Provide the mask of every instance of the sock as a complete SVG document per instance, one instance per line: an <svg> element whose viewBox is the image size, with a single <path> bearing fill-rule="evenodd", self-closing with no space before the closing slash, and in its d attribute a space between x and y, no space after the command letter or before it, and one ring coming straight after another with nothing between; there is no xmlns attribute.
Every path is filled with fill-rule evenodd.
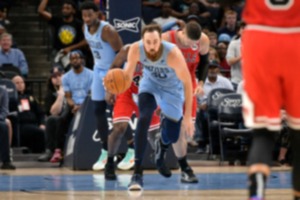
<svg viewBox="0 0 300 200"><path fill-rule="evenodd" d="M135 165L134 168L134 174L138 174L143 175L143 168L139 165Z"/></svg>
<svg viewBox="0 0 300 200"><path fill-rule="evenodd" d="M109 156L107 160L107 164L112 165L114 164L114 156Z"/></svg>
<svg viewBox="0 0 300 200"><path fill-rule="evenodd" d="M134 149L134 143L132 142L128 144L128 148Z"/></svg>
<svg viewBox="0 0 300 200"><path fill-rule="evenodd" d="M108 151L108 146L107 142L102 142L102 148L107 151Z"/></svg>
<svg viewBox="0 0 300 200"><path fill-rule="evenodd" d="M183 157L178 159L178 162L180 166L181 170L181 171L185 171L189 166L187 162L186 156Z"/></svg>
<svg viewBox="0 0 300 200"><path fill-rule="evenodd" d="M267 177L262 173L254 173L249 176L250 185L249 186L249 194L250 198L264 198L265 194L266 179Z"/></svg>

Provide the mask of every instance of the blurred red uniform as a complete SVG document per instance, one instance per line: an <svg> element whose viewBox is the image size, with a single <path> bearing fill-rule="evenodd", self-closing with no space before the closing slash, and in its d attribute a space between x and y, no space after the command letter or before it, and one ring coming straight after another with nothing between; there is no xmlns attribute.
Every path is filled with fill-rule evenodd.
<svg viewBox="0 0 300 200"><path fill-rule="evenodd" d="M192 47L186 48L187 47L182 47L176 38L176 30L175 32L174 30L169 32L170 34L170 42L176 44L180 49L182 53L185 58L191 77L193 89L193 93L197 86L196 75L196 70L200 61L200 58L199 53L200 47L199 42L193 49ZM196 96L193 97L192 108L192 117L195 121L197 109L197 100Z"/></svg>
<svg viewBox="0 0 300 200"><path fill-rule="evenodd" d="M138 63L134 74L132 83L129 89L124 92L116 97L116 101L114 105L113 116L113 123L124 122L129 122L131 119L132 114L135 113L138 118L139 115L137 103L138 88L139 82L142 77L142 73L143 67L141 63ZM149 131L155 130L155 129L159 128L160 124L160 118L154 113L152 117L151 125L150 126Z"/></svg>
<svg viewBox="0 0 300 200"><path fill-rule="evenodd" d="M254 128L267 128L270 130L279 130L281 126L280 110L284 107L287 113L287 120L290 127L296 129L300 129L300 105L299 107L300 97L299 87L300 81L300 56L299 52L300 46L300 1L292 0L248 0L243 11L243 18L247 25L242 37L242 52L243 74L245 81L244 87L245 91L243 98L244 108L244 116L246 126Z"/></svg>

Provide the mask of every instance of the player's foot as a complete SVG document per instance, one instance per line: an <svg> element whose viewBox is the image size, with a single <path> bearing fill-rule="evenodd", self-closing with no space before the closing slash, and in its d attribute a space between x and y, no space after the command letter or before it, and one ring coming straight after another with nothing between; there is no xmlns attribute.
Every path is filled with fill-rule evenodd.
<svg viewBox="0 0 300 200"><path fill-rule="evenodd" d="M156 167L161 175L168 178L169 176L170 178L172 174L170 169L165 165L165 159L166 149L163 149L160 139L159 137L155 142L155 161Z"/></svg>
<svg viewBox="0 0 300 200"><path fill-rule="evenodd" d="M134 149L130 148L128 148L128 150L125 156L121 162L117 165L118 169L124 170L128 170L132 168L134 165L135 154Z"/></svg>
<svg viewBox="0 0 300 200"><path fill-rule="evenodd" d="M105 179L108 180L116 180L115 168L114 164L107 163L105 166Z"/></svg>
<svg viewBox="0 0 300 200"><path fill-rule="evenodd" d="M142 191L143 189L143 179L142 175L138 174L133 174L132 179L131 177L131 181L128 186L128 190L131 191Z"/></svg>
<svg viewBox="0 0 300 200"><path fill-rule="evenodd" d="M98 160L94 164L92 168L95 171L99 171L104 169L107 162L107 151L103 149L102 148L101 154Z"/></svg>
<svg viewBox="0 0 300 200"><path fill-rule="evenodd" d="M198 179L195 175L193 171L190 167L187 167L183 172L182 170L181 177L181 182L184 183L198 183Z"/></svg>

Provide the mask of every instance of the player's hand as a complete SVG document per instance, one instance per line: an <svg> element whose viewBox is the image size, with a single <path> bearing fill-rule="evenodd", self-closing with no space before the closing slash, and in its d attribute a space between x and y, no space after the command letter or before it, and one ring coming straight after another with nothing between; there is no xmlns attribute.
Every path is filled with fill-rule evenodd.
<svg viewBox="0 0 300 200"><path fill-rule="evenodd" d="M201 96L205 95L204 94L203 86L200 84L198 84L194 92L194 95Z"/></svg>
<svg viewBox="0 0 300 200"><path fill-rule="evenodd" d="M194 135L195 129L193 121L191 116L184 116L183 121L183 125L186 133L188 137L192 138Z"/></svg>
<svg viewBox="0 0 300 200"><path fill-rule="evenodd" d="M115 103L116 99L116 95L112 94L113 93L106 92L105 98L105 102L106 100L107 104L112 105Z"/></svg>

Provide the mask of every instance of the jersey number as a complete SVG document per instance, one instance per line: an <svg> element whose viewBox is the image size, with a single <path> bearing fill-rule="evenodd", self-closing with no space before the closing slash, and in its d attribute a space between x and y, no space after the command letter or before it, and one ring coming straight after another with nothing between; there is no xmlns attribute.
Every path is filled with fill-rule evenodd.
<svg viewBox="0 0 300 200"><path fill-rule="evenodd" d="M93 51L94 58L97 59L101 59L100 53L97 51Z"/></svg>
<svg viewBox="0 0 300 200"><path fill-rule="evenodd" d="M139 83L141 78L140 76L135 76L133 79L134 84L138 87L139 87Z"/></svg>
<svg viewBox="0 0 300 200"><path fill-rule="evenodd" d="M265 0L266 3L268 7L272 10L286 10L290 8L294 4L294 0Z"/></svg>

